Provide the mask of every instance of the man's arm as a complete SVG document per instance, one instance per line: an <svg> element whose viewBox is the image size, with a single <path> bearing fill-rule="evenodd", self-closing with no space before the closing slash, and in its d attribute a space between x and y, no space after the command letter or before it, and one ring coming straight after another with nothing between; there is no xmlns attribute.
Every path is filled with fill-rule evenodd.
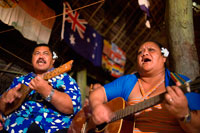
<svg viewBox="0 0 200 133"><path fill-rule="evenodd" d="M58 91L54 89L54 94L53 92L52 99L50 101L53 106L58 110L63 113L68 114L72 114L73 112L73 106L71 97L67 94L63 92ZM52 86L48 84L48 82L43 79L39 76L38 76L31 80L30 84L29 82L29 87L34 90L35 90L39 93L44 97L46 98L51 92L53 88Z"/></svg>
<svg viewBox="0 0 200 133"><path fill-rule="evenodd" d="M53 106L61 112L66 114L70 114L74 113L73 108L72 100L70 96L67 94L66 93L55 90L55 92L53 96L52 95L52 100L50 101Z"/></svg>

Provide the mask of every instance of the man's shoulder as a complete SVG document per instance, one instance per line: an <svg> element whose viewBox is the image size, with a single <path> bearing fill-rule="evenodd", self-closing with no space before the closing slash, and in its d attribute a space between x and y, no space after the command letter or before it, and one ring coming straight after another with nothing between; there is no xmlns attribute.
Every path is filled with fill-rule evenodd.
<svg viewBox="0 0 200 133"><path fill-rule="evenodd" d="M34 73L32 72L30 73L29 73L22 75L18 75L20 76L15 77L14 81L23 82L24 82L24 80L28 81L26 80L32 80L30 79L34 78Z"/></svg>
<svg viewBox="0 0 200 133"><path fill-rule="evenodd" d="M36 75L32 72L28 73L25 73L27 74L17 76L16 78L25 77L35 77Z"/></svg>

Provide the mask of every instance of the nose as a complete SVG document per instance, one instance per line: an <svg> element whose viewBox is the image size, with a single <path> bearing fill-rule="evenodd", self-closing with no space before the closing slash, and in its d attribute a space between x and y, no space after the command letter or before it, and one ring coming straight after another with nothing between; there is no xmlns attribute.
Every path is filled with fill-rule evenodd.
<svg viewBox="0 0 200 133"><path fill-rule="evenodd" d="M143 56L146 55L148 55L148 53L149 55L148 50L144 49L143 52Z"/></svg>
<svg viewBox="0 0 200 133"><path fill-rule="evenodd" d="M41 58L45 57L44 56L43 52L42 54L41 52L38 57Z"/></svg>

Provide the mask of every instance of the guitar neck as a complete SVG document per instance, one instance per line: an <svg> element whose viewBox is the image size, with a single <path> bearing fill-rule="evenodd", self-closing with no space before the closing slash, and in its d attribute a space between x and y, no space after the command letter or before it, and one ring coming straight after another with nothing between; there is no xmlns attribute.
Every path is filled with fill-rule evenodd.
<svg viewBox="0 0 200 133"><path fill-rule="evenodd" d="M73 60L70 61L61 66L57 68L52 71L48 72L49 73L44 74L43 79L46 80L50 79L63 73L70 71L72 66Z"/></svg>
<svg viewBox="0 0 200 133"><path fill-rule="evenodd" d="M143 110L153 106L161 102L162 102L163 98L164 100L164 94L166 93L162 93L162 94L156 96L148 99L144 101L131 106L128 106L124 109L119 110L115 112L115 117L109 122L112 122L123 118L134 113L136 113Z"/></svg>

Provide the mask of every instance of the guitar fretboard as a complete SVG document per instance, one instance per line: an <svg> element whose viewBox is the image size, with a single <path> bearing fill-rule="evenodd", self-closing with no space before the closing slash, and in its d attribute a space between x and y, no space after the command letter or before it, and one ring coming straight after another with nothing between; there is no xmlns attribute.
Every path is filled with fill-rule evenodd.
<svg viewBox="0 0 200 133"><path fill-rule="evenodd" d="M73 60L70 61L57 68L52 71L45 74L44 73L43 79L46 80L50 79L61 74L65 72L69 72L67 71L71 70L72 65L73 61Z"/></svg>
<svg viewBox="0 0 200 133"><path fill-rule="evenodd" d="M136 113L143 110L153 106L161 102L164 98L164 94L164 93L157 96L144 100L144 101L131 106L128 106L124 109L119 110L115 112L115 117L109 122L112 122L118 120L127 116L131 114Z"/></svg>

